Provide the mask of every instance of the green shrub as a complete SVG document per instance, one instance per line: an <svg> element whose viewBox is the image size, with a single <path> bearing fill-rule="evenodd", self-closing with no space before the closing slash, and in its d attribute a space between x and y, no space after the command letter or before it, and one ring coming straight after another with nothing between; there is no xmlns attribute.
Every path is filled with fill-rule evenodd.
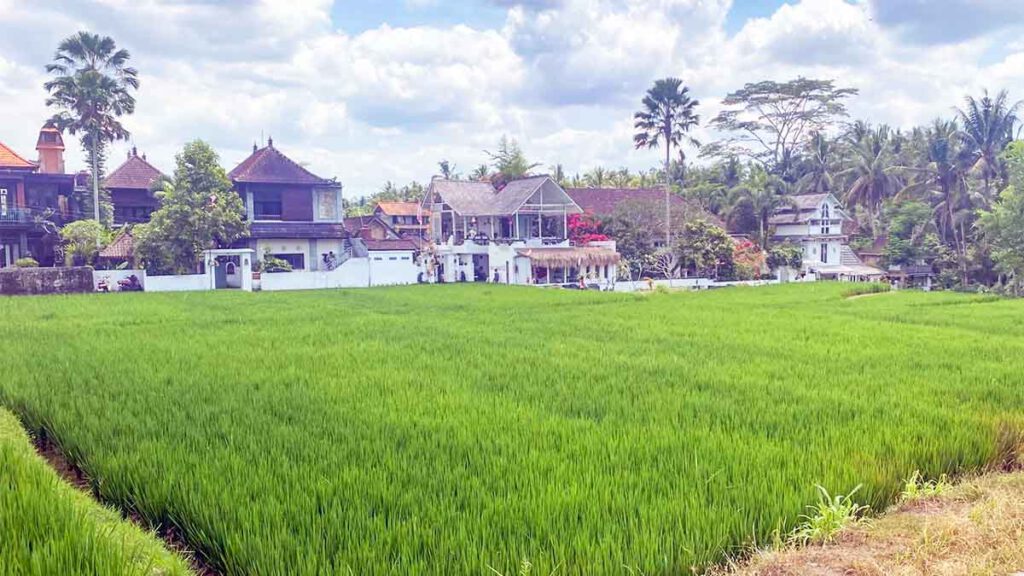
<svg viewBox="0 0 1024 576"><path fill-rule="evenodd" d="M39 262L31 257L18 258L14 263L14 266L18 268L34 268L39 267Z"/></svg>
<svg viewBox="0 0 1024 576"><path fill-rule="evenodd" d="M862 515L868 511L869 507L855 503L851 498L863 487L859 485L846 495L838 494L832 497L824 487L818 485L819 499L817 504L808 507L812 513L800 517L806 520L796 528L791 536L791 542L802 545L832 542L841 530L859 521Z"/></svg>

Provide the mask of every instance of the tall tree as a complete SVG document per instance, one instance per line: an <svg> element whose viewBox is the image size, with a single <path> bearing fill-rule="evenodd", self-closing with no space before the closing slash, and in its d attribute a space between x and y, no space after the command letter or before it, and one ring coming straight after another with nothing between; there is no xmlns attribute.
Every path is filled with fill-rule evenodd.
<svg viewBox="0 0 1024 576"><path fill-rule="evenodd" d="M845 198L846 203L851 206L863 206L871 219L873 231L878 232L879 218L883 201L894 196L900 190L899 181L895 173L900 168L893 163L892 133L887 125L865 133L859 141L851 142L851 166L841 173L853 179Z"/></svg>
<svg viewBox="0 0 1024 576"><path fill-rule="evenodd" d="M46 71L54 77L43 85L49 95L45 104L58 110L50 121L59 129L73 135L80 134L92 170L93 206L95 220L101 220L99 185L106 144L116 140L128 139L129 133L118 120L134 112L135 100L131 92L139 88L138 72L127 64L131 56L126 49L118 49L114 40L108 37L82 31L60 42L52 63L46 66Z"/></svg>
<svg viewBox="0 0 1024 576"><path fill-rule="evenodd" d="M837 159L836 143L825 135L819 132L814 132L805 148L802 166L804 171L795 184L798 193L827 193L832 191L834 184L834 173Z"/></svg>
<svg viewBox="0 0 1024 576"><path fill-rule="evenodd" d="M759 243L763 250L767 245L768 221L781 208L794 205L792 199L785 194L785 182L777 176L770 174L762 167L758 165L753 165L744 180L737 186L730 191L731 211L736 211L747 208L752 210L757 219L759 228Z"/></svg>
<svg viewBox="0 0 1024 576"><path fill-rule="evenodd" d="M1024 284L1024 142L1014 142L1006 151L1005 156L1008 166L1009 184L1000 194L991 211L983 212L978 223L992 250L992 257L999 272L1003 274L1014 295L1019 295Z"/></svg>
<svg viewBox="0 0 1024 576"><path fill-rule="evenodd" d="M973 211L970 204L964 167L962 163L960 130L956 121L936 119L925 132L926 146L923 159L903 168L911 175L909 181L896 197L897 202L916 199L930 203L940 238L946 243L951 236L955 251L960 262L962 279L966 284L967 232L966 221Z"/></svg>
<svg viewBox="0 0 1024 576"><path fill-rule="evenodd" d="M150 222L135 228L136 255L146 261L147 269L160 272L187 273L197 270L203 250L228 245L248 233L248 226L244 219L245 211L241 198L233 189L215 151L205 142L195 141L187 144L176 158L177 165L172 180L165 183L162 191L158 193L161 200L159 209L154 212Z"/></svg>
<svg viewBox="0 0 1024 576"><path fill-rule="evenodd" d="M490 158L493 168L498 172L499 178L508 181L528 176L532 170L541 165L527 160L517 141L503 135L500 141L496 152L484 151Z"/></svg>
<svg viewBox="0 0 1024 576"><path fill-rule="evenodd" d="M727 108L711 121L711 126L732 135L704 149L705 156L740 156L757 160L769 172L792 181L791 170L796 153L817 133L827 132L835 120L847 116L844 100L858 93L854 88L837 88L832 80L818 80L801 77L784 83L765 81L749 84L727 96L722 102Z"/></svg>
<svg viewBox="0 0 1024 576"><path fill-rule="evenodd" d="M980 100L968 95L965 99L965 107L957 111L962 130L961 135L967 152L970 156L973 170L984 180L984 198L986 202L991 201L993 179L1001 178L1005 181L1000 155L1014 138L1014 130L1019 120L1018 114L1023 102L1009 103L1007 91L1002 90L993 99L986 90Z"/></svg>
<svg viewBox="0 0 1024 576"><path fill-rule="evenodd" d="M665 181L665 246L671 245L670 164L672 148L677 147L685 140L697 148L701 144L687 134L699 125L700 119L696 111L699 101L691 98L688 87L684 86L682 80L677 78L664 78L656 81L642 100L642 109L634 114L634 126L637 131L634 135L635 149L664 147L665 155L664 167Z"/></svg>
<svg viewBox="0 0 1024 576"><path fill-rule="evenodd" d="M458 179L460 175L458 173L454 164L450 162L445 158L438 163L441 174L443 178L447 180Z"/></svg>

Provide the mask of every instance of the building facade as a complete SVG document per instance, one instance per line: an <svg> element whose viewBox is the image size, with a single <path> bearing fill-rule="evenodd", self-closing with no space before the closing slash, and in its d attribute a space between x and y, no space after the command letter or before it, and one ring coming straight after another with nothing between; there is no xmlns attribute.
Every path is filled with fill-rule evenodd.
<svg viewBox="0 0 1024 576"><path fill-rule="evenodd" d="M275 148L272 137L264 148L257 148L254 144L252 154L228 173L236 190L243 198L250 227L250 237L239 242L239 246L254 249L257 259L262 259L264 254L270 254L289 263L294 270L319 270L333 254L339 260L350 251L349 234L345 228L342 205L342 185L335 179L327 179L316 175L292 160Z"/></svg>
<svg viewBox="0 0 1024 576"><path fill-rule="evenodd" d="M882 270L864 264L847 244L848 239L843 228L850 218L837 198L827 193L792 196L792 204L779 209L768 221L774 229L773 240L780 242L791 242L801 246L803 257L801 274L813 274L816 278L842 280L879 280L884 274Z"/></svg>
<svg viewBox="0 0 1024 576"><path fill-rule="evenodd" d="M614 283L619 259L613 243L583 247L572 246L568 239L568 216L584 212L555 181L546 175L511 181L498 190L490 182L434 179L426 191L422 209L430 213L429 243L423 258L426 280L436 282L474 281L513 284L573 284L582 278L605 284Z"/></svg>
<svg viewBox="0 0 1024 576"><path fill-rule="evenodd" d="M52 266L58 257L55 250L59 243L56 231L59 227L79 217L78 208L74 199L75 176L66 173L63 159L64 145L59 131L48 125L40 130L36 148L39 158L35 161L27 160L0 142L0 267L12 266L17 259L31 257L44 266Z"/></svg>
<svg viewBox="0 0 1024 576"><path fill-rule="evenodd" d="M418 202L379 202L374 209L374 215L386 223L402 237L407 238L425 239L430 229L430 212L422 207Z"/></svg>
<svg viewBox="0 0 1024 576"><path fill-rule="evenodd" d="M124 163L109 174L104 181L103 186L109 193L113 209L113 222L115 226L149 222L152 213L159 207L159 202L152 190L153 186L165 176L147 160L145 154L139 155L137 149L133 147Z"/></svg>

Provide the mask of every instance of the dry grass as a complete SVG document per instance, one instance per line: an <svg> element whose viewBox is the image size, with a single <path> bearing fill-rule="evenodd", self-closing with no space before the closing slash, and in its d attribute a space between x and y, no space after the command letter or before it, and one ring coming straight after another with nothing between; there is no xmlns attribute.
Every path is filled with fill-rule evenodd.
<svg viewBox="0 0 1024 576"><path fill-rule="evenodd" d="M1024 570L1024 472L991 474L964 481L940 496L918 499L896 506L885 515L869 523L846 530L832 545L758 553L748 565L730 571L735 576L844 576L977 575L1012 574Z"/></svg>

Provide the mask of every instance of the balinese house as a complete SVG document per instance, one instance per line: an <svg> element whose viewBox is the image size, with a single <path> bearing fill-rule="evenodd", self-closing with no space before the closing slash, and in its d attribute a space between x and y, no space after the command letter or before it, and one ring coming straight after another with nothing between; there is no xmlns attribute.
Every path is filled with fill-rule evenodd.
<svg viewBox="0 0 1024 576"><path fill-rule="evenodd" d="M664 218L665 208L665 192L663 188L566 188L566 192L583 211L596 217L599 221L613 215L618 211L633 205L642 206L653 214L658 214L659 222ZM669 194L669 215L673 222L687 222L697 220L703 220L725 229L724 223L717 217L696 204L676 194ZM662 234L658 234L655 245L660 248L664 243Z"/></svg>
<svg viewBox="0 0 1024 576"><path fill-rule="evenodd" d="M824 193L792 196L792 204L781 208L770 218L769 223L774 230L773 237L774 241L791 242L801 246L803 254L802 273L811 274L820 279L864 281L881 279L885 274L882 270L864 263L848 244L848 238L844 231L844 226L850 219L840 202L831 194Z"/></svg>
<svg viewBox="0 0 1024 576"><path fill-rule="evenodd" d="M430 211L426 210L417 202L379 202L374 209L374 215L388 224L404 238L426 238L429 230L429 223Z"/></svg>
<svg viewBox="0 0 1024 576"><path fill-rule="evenodd" d="M431 243L423 259L427 280L440 282L485 281L512 284L575 284L581 276L603 283L613 283L619 258L612 243L600 246L579 247L570 245L567 232L568 216L584 212L561 187L547 175L513 180L497 190L490 182L433 179L425 194L422 209L431 213L429 235Z"/></svg>
<svg viewBox="0 0 1024 576"><path fill-rule="evenodd" d="M367 240L379 240L396 239L400 238L399 232L381 218L375 214L370 215L345 217L343 222L344 227L352 237L357 237Z"/></svg>
<svg viewBox="0 0 1024 576"><path fill-rule="evenodd" d="M32 257L42 265L49 266L54 264L54 246L58 241L54 233L59 226L76 219L77 214L73 194L75 187L75 176L66 173L63 159L64 145L59 131L48 125L41 129L37 142L38 161L27 160L0 142L0 267L11 266L19 258Z"/></svg>
<svg viewBox="0 0 1024 576"><path fill-rule="evenodd" d="M318 270L325 257L332 252L339 261L349 252L349 234L344 225L342 206L342 185L335 179L321 178L290 159L274 147L272 138L263 149L253 146L253 153L228 173L236 190L243 198L250 227L250 236L237 247L254 249L258 260L268 253L291 264L293 270Z"/></svg>
<svg viewBox="0 0 1024 576"><path fill-rule="evenodd" d="M152 190L155 183L163 177L162 173L147 161L145 154L139 156L137 149L133 147L124 163L109 174L104 181L103 186L109 193L113 209L114 226L148 222L152 213L159 207L158 200Z"/></svg>

